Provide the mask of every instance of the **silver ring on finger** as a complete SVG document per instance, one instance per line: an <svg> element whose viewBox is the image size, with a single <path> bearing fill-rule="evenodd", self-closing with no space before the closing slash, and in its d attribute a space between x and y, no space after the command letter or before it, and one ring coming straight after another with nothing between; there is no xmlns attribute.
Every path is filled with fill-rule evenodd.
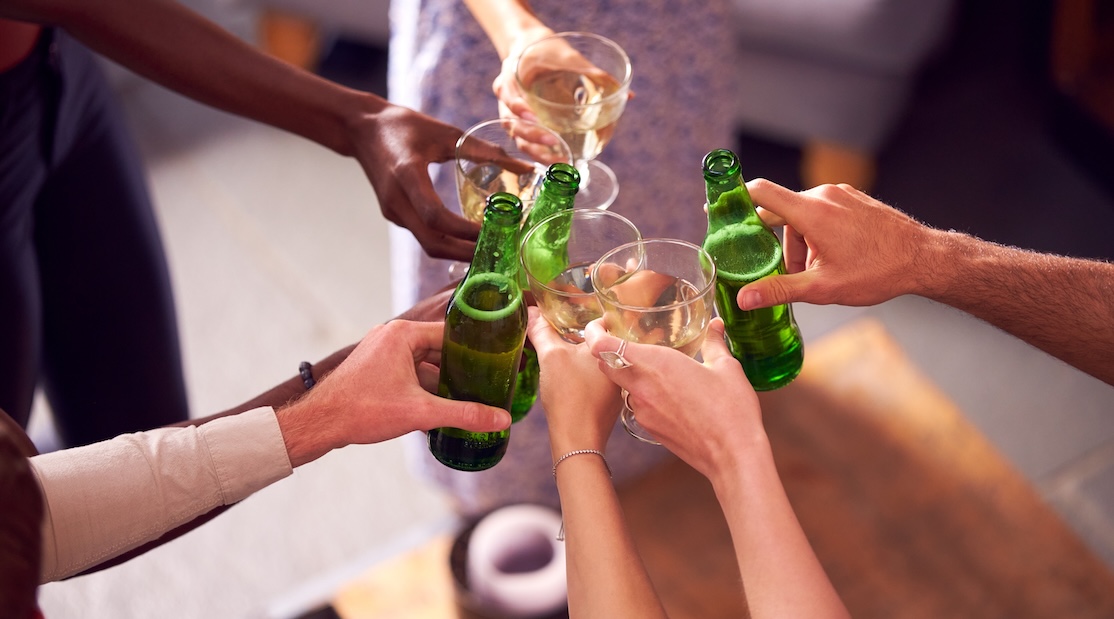
<svg viewBox="0 0 1114 619"><path fill-rule="evenodd" d="M627 344L627 340L620 340L620 343L616 351L607 351L600 353L600 358L610 367L617 370L633 367L631 363L624 358L623 354Z"/></svg>

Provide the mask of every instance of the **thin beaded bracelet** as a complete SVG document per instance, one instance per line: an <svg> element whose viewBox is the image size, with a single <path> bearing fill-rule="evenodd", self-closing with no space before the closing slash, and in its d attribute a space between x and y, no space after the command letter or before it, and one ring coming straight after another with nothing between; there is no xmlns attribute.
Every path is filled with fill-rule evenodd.
<svg viewBox="0 0 1114 619"><path fill-rule="evenodd" d="M312 374L312 365L307 361L302 361L299 366L299 372L306 390L310 390L316 383L316 382Z"/></svg>
<svg viewBox="0 0 1114 619"><path fill-rule="evenodd" d="M594 454L600 456L604 463L610 477L614 476L603 452L598 450L590 449L582 449L568 452L556 460L551 471L556 478L557 466L566 459L573 456L585 454Z"/></svg>
<svg viewBox="0 0 1114 619"><path fill-rule="evenodd" d="M598 455L602 459L609 476L614 478L610 467L603 452L592 449L582 449L568 452L557 459L553 466L552 472L555 479L558 465L566 459L577 455L588 454L593 454ZM556 538L558 541L565 542L564 523L563 516L561 520L561 525Z"/></svg>

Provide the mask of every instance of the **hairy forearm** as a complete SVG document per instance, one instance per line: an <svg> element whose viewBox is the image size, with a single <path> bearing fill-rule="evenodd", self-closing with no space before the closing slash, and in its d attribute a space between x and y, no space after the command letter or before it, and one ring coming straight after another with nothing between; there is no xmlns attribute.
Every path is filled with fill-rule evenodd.
<svg viewBox="0 0 1114 619"><path fill-rule="evenodd" d="M768 442L763 435L745 448L732 450L732 454L721 459L710 477L730 529L751 616L757 619L768 617L849 617L847 611L815 555L798 521L778 476Z"/></svg>
<svg viewBox="0 0 1114 619"><path fill-rule="evenodd" d="M1114 384L1114 364L1110 358L1114 347L1114 263L1065 257L1002 246L959 233L938 232L929 259L925 261L918 294L963 310L1110 384Z"/></svg>
<svg viewBox="0 0 1114 619"><path fill-rule="evenodd" d="M95 50L146 77L203 103L301 135L343 154L351 154L345 127L361 114L375 114L387 103L375 96L351 90L266 55L174 0L145 0L141 3L117 0L89 3L66 0L3 0L2 11L12 18L58 25Z"/></svg>

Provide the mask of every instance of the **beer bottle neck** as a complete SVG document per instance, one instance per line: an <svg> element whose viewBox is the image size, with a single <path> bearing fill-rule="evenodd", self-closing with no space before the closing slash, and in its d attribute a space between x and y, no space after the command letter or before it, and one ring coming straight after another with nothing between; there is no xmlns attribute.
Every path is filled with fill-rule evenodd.
<svg viewBox="0 0 1114 619"><path fill-rule="evenodd" d="M721 226L744 221L757 216L755 205L747 190L740 174L713 179L706 178L706 192L708 203L708 217L710 230Z"/></svg>
<svg viewBox="0 0 1114 619"><path fill-rule="evenodd" d="M517 279L518 266L517 251L518 232L522 216L522 205L517 196L503 192L497 192L488 198L482 226L468 274L465 279L476 273L502 273L513 279Z"/></svg>
<svg viewBox="0 0 1114 619"><path fill-rule="evenodd" d="M524 233L542 220L557 212L573 208L579 187L580 178L576 168L567 164L557 163L550 166L543 181L539 194L523 228Z"/></svg>
<svg viewBox="0 0 1114 619"><path fill-rule="evenodd" d="M502 273L513 277L517 275L517 251L515 247L518 231L518 221L502 222L495 220L485 220L477 244L468 275L475 273Z"/></svg>
<svg viewBox="0 0 1114 619"><path fill-rule="evenodd" d="M740 222L757 217L755 206L743 182L738 158L732 151L725 149L717 149L708 153L703 160L703 175L705 180L709 225L709 233L724 225Z"/></svg>

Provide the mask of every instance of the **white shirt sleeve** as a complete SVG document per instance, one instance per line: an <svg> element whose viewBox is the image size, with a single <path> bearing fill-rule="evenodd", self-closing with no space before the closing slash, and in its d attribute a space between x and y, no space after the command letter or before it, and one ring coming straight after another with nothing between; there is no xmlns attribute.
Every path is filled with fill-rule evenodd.
<svg viewBox="0 0 1114 619"><path fill-rule="evenodd" d="M232 504L293 472L276 416L269 406L190 427L162 429L120 436L97 444L35 456L30 462L43 493L44 503L42 583L65 578L144 544L218 506Z"/></svg>

